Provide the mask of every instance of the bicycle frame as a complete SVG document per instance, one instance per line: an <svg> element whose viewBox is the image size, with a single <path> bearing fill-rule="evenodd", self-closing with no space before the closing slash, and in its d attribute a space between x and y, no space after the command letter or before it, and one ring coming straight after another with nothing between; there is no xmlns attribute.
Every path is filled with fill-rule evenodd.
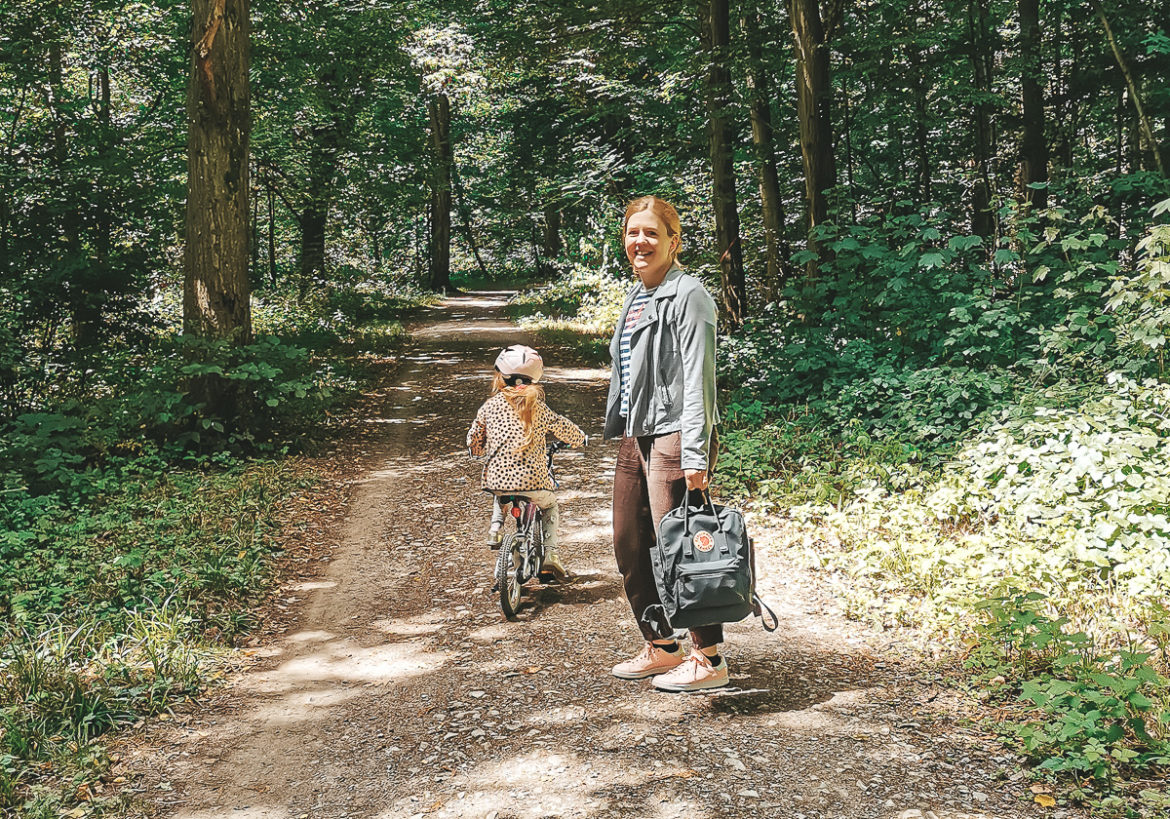
<svg viewBox="0 0 1170 819"><path fill-rule="evenodd" d="M496 585L493 591L499 591L501 606L507 619L513 619L520 605L521 588L525 582L537 575L543 562L545 547L541 525L541 509L522 492L498 496L500 506L510 505L509 512L515 523L516 533L507 535L502 541L496 567ZM548 462L551 475L553 453L562 446L558 441L548 445Z"/></svg>

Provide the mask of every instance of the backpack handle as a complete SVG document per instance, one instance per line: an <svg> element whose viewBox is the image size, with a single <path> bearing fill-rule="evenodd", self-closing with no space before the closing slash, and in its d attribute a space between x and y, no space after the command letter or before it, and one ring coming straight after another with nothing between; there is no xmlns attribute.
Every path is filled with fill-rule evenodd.
<svg viewBox="0 0 1170 819"><path fill-rule="evenodd" d="M696 508L706 505L707 509L716 523L716 533L723 535L722 522L719 517L709 491L705 490L694 490L687 488L683 501L683 521L686 538L684 544L684 553L687 558L693 557L693 541L690 535L690 521L691 497L692 493L698 493L700 503L696 504ZM730 554L724 537L716 538L722 553Z"/></svg>

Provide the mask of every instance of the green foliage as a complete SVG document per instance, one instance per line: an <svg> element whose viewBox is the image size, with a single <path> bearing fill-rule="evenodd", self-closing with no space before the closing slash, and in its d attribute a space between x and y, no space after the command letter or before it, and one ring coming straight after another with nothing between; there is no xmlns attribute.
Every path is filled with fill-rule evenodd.
<svg viewBox="0 0 1170 819"><path fill-rule="evenodd" d="M1136 776L1156 776L1170 768L1170 681L1151 666L1151 653L1131 646L1104 650L1085 632L1067 630L1068 618L1047 616L1043 594L1013 591L980 604L986 618L976 630L978 640L966 663L993 684L995 698L1013 699L1026 710L999 726L1041 770L1090 777L1097 789L1115 789L1119 780ZM1151 800L1150 792L1133 800Z"/></svg>
<svg viewBox="0 0 1170 819"><path fill-rule="evenodd" d="M79 784L101 775L106 765L105 755L94 741L106 733L145 716L165 711L170 704L196 691L204 681L209 651L200 645L197 625L169 600L144 610L129 612L122 630L105 621L85 621L78 625L56 618L36 632L10 627L0 637L0 811L17 807L30 812L73 799Z"/></svg>
<svg viewBox="0 0 1170 819"><path fill-rule="evenodd" d="M570 319L588 331L600 334L610 334L620 317L623 304L631 285L630 280L618 278L612 270L596 269L580 262L575 264L563 275L544 287L518 294L511 302L513 314L526 319L526 323L543 324Z"/></svg>
<svg viewBox="0 0 1170 819"><path fill-rule="evenodd" d="M312 478L294 462L255 462L181 470L154 456L126 459L103 471L100 494L87 498L62 493L39 495L14 487L0 496L0 617L7 625L0 635L0 810L16 807L32 812L72 801L78 783L101 774L104 756L96 742L101 735L195 692L208 679L211 639L230 640L251 624L248 608L271 577L279 504Z"/></svg>
<svg viewBox="0 0 1170 819"><path fill-rule="evenodd" d="M128 460L105 477L104 491L83 502L77 496L39 495L13 489L0 496L0 613L4 620L35 624L56 613L83 611L97 618L120 618L124 612L174 597L204 623L226 629L231 622L229 613L266 581L272 552L273 506L306 476L291 462L258 462L201 470L176 470L156 458Z"/></svg>
<svg viewBox="0 0 1170 819"><path fill-rule="evenodd" d="M1136 271L1130 276L1117 276L1109 291L1108 309L1118 313L1120 339L1127 353L1133 356L1138 369L1149 371L1149 353L1156 355L1158 374L1165 374L1165 348L1170 332L1170 224L1154 224L1138 246L1139 256ZM1153 208L1155 218L1170 212L1170 198Z"/></svg>
<svg viewBox="0 0 1170 819"><path fill-rule="evenodd" d="M1113 377L1108 390L1077 405L1055 409L1039 404L1029 416L1008 416L950 455L950 460L933 470L891 458L854 462L845 496L831 507L816 501L794 506L788 514L806 526L806 542L818 565L835 567L852 577L844 593L856 613L872 612L879 618L941 632L964 629L983 590L1001 581L1044 592L1063 605L1075 623L1089 622L1104 634L1120 634L1143 620L1142 612L1170 588L1170 551L1166 547L1169 474L1159 444L1166 434L1162 408L1170 397L1170 386ZM783 498L786 480L762 481L758 493ZM1068 397L1057 391L1053 402L1068 402Z"/></svg>

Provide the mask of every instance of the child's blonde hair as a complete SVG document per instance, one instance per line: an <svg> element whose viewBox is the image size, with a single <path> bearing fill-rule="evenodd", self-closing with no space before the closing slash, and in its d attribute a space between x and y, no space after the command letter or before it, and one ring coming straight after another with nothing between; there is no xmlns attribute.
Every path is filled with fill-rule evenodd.
<svg viewBox="0 0 1170 819"><path fill-rule="evenodd" d="M492 385L492 394L501 393L516 412L522 424L524 435L517 452L527 449L535 443L534 418L537 405L544 402L545 396L543 386L533 383L509 386L501 372L495 371Z"/></svg>

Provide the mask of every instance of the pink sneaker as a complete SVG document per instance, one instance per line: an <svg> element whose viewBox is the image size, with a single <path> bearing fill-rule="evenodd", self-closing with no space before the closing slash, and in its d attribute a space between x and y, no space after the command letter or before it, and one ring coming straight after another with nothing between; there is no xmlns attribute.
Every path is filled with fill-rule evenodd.
<svg viewBox="0 0 1170 819"><path fill-rule="evenodd" d="M613 667L611 674L621 679L636 680L661 674L677 667L684 661L684 656L680 647L673 652L669 652L662 649L650 642L646 642L642 651L636 656Z"/></svg>
<svg viewBox="0 0 1170 819"><path fill-rule="evenodd" d="M729 674L726 662L721 656L718 665L713 665L708 657L700 651L694 650L687 659L671 671L654 677L652 681L653 686L661 690L676 692L689 692L722 687L729 685Z"/></svg>

